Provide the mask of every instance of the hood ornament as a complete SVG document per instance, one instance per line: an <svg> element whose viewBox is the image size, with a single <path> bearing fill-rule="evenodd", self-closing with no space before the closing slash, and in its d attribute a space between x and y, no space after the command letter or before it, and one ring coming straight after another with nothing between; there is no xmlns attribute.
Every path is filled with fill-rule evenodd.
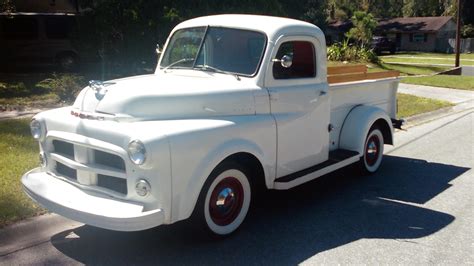
<svg viewBox="0 0 474 266"><path fill-rule="evenodd" d="M97 100L102 100L105 95L107 92L108 91L106 87L110 85L112 85L116 83L114 82L105 82L98 80L90 80L89 83L89 87L95 92L95 96Z"/></svg>

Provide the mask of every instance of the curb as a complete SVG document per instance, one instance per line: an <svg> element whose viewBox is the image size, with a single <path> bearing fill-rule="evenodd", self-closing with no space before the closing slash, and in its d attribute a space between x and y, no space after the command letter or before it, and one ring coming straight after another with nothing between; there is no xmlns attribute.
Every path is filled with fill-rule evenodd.
<svg viewBox="0 0 474 266"><path fill-rule="evenodd" d="M434 120L453 113L453 107L455 106L449 106L451 107L446 107L429 112L415 115L405 118L404 118L406 122L406 128L408 128L421 124Z"/></svg>
<svg viewBox="0 0 474 266"><path fill-rule="evenodd" d="M446 107L429 112L416 115L405 118L406 123L404 129L407 129L419 125L430 122L434 120L442 118L446 116L454 114L468 110L474 109L474 100L472 100L453 105L455 106Z"/></svg>

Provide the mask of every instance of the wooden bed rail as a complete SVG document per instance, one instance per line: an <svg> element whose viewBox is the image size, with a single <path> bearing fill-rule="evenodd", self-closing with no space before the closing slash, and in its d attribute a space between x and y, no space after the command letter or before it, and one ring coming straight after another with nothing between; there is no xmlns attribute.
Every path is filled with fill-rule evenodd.
<svg viewBox="0 0 474 266"><path fill-rule="evenodd" d="M327 79L329 84L348 82L363 80L367 80L389 78L399 77L399 71L389 71L375 72L367 73L367 65L350 65L348 66L335 66L327 68L327 75L328 75Z"/></svg>

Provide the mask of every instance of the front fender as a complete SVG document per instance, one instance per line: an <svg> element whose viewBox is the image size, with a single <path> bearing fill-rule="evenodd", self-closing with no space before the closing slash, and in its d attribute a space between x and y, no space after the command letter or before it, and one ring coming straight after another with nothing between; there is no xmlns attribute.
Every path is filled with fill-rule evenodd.
<svg viewBox="0 0 474 266"><path fill-rule="evenodd" d="M203 157L186 187L185 194L189 197L186 203L182 204L181 209L186 210L185 206L193 206L190 209L185 211L182 215L189 217L194 209L201 190L205 182L213 170L226 158L237 153L248 153L253 155L262 163L265 175L266 178L268 175L268 169L263 162L264 155L263 152L256 144L244 139L235 139L223 143L208 153L207 156ZM265 180L267 187L272 183L267 177Z"/></svg>
<svg viewBox="0 0 474 266"><path fill-rule="evenodd" d="M356 151L363 155L364 149L365 139L370 129L375 122L381 119L386 123L389 128L390 139L393 139L393 127L390 119L385 111L377 107L371 106L360 105L351 110L347 116L342 127L339 142L339 148Z"/></svg>
<svg viewBox="0 0 474 266"><path fill-rule="evenodd" d="M179 134L169 135L172 166L172 187L173 193L172 206L172 222L188 218L192 213L200 192L206 180L214 169L226 158L237 153L248 153L257 158L263 167L266 186L271 188L275 174L276 148L276 136L274 124L274 120L268 116L245 117L230 118L226 120L215 120L200 123L201 127Z"/></svg>

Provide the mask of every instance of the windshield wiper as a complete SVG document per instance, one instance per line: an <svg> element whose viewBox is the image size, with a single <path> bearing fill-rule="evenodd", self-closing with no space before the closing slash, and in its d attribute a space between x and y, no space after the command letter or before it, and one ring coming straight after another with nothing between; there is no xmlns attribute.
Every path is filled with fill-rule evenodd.
<svg viewBox="0 0 474 266"><path fill-rule="evenodd" d="M193 68L196 69L197 69L205 71L213 71L213 72L226 74L234 76L236 79L240 81L240 76L239 78L238 74L227 71L217 68L216 67L204 64L205 65L197 65Z"/></svg>
<svg viewBox="0 0 474 266"><path fill-rule="evenodd" d="M163 69L163 70L166 74L166 70L167 70L172 67L176 65L181 63L186 62L194 61L196 59L192 58L183 58L181 59L176 61L170 64Z"/></svg>

